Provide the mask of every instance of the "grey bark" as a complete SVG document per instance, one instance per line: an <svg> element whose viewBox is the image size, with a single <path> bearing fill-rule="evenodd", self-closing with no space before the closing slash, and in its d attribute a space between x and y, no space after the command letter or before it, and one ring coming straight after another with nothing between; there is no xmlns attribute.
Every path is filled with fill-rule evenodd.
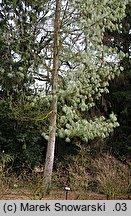
<svg viewBox="0 0 131 216"><path fill-rule="evenodd" d="M56 133L56 129L57 111L57 97L58 79L59 60L59 56L60 48L59 50L60 44L60 20L61 4L61 0L56 0L55 18L54 23L54 41L53 60L52 81L52 93L51 112L52 110L50 117L49 136L47 148L45 165L44 172L44 176L42 186L42 195L43 197L46 193L51 183L52 173L53 169L54 157L55 147Z"/></svg>

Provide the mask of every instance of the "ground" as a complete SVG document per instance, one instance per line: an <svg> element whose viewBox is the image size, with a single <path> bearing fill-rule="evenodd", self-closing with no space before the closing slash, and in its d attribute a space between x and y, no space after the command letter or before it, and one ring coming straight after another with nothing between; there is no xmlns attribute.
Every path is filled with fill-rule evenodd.
<svg viewBox="0 0 131 216"><path fill-rule="evenodd" d="M22 190L16 190L8 192L8 190L6 193L0 194L0 200L36 200L34 199L39 200L39 198L36 194L36 196L33 196L31 192L27 190L23 189L24 190L20 189ZM107 200L106 195L102 194L94 193L84 193L83 195L81 191L81 193L75 192L70 191L68 194L67 199L72 200L76 200L76 199L80 200L84 199L85 200ZM45 200L64 200L66 199L66 195L64 190L58 190L50 193L50 194L43 198ZM129 197L125 196L117 197L114 199L130 199Z"/></svg>

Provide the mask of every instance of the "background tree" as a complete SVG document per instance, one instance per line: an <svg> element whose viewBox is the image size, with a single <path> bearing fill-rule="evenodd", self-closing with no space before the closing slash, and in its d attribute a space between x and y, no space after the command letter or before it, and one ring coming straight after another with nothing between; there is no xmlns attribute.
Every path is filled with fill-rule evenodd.
<svg viewBox="0 0 131 216"><path fill-rule="evenodd" d="M1 120L0 131L1 149L10 154L14 154L15 156L14 166L20 168L18 166L33 167L43 159L41 151L45 148L42 145L42 138L41 134L46 128L47 121L44 121L48 118L47 101L46 97L42 96L43 100L40 100L40 97L37 93L34 83L36 79L43 80L47 80L47 77L37 71L43 61L40 55L46 45L52 40L47 37L43 38L48 33L46 30L42 32L41 28L44 18L48 12L49 3L41 7L37 2L31 1L27 3L26 1L4 1L0 6L1 8L0 16L1 14L0 27L1 34L0 37L0 45L1 43L0 52L1 57L0 64L0 73L1 77L0 82L0 116ZM38 35L41 31L41 36Z"/></svg>
<svg viewBox="0 0 131 216"><path fill-rule="evenodd" d="M120 65L123 69L123 70L119 77L111 81L110 90L110 94L108 98L107 96L107 100L111 102L110 103L118 118L118 122L120 123L120 127L117 128L112 136L108 143L114 153L123 160L126 160L127 157L130 157L131 149L131 142L130 138L131 130L130 124L131 118L130 114L131 102L131 75L130 58L131 34L130 35L131 27L131 17L130 13L131 7L131 3L127 3L125 13L126 13L125 17L117 23L118 27L118 29L114 31L107 30L105 36L105 44L109 46L110 47L117 47L119 52L123 51L124 55L124 56L121 60Z"/></svg>

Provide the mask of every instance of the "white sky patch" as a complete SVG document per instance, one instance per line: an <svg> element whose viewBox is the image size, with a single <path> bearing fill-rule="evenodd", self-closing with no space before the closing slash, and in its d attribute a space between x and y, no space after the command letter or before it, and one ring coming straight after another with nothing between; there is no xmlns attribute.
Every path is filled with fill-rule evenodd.
<svg viewBox="0 0 131 216"><path fill-rule="evenodd" d="M15 53L12 49L11 54L13 57L15 62L17 62L21 60L21 56L20 55L16 53Z"/></svg>
<svg viewBox="0 0 131 216"><path fill-rule="evenodd" d="M119 59L118 58L118 54L117 53L115 54L114 52L114 54L106 56L107 57L104 57L105 62L108 62L113 63L113 62L117 63L121 60Z"/></svg>

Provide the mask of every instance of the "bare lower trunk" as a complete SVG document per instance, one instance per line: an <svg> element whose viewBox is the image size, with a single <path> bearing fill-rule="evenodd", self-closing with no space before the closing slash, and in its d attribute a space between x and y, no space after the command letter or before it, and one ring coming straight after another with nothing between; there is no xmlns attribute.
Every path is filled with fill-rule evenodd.
<svg viewBox="0 0 131 216"><path fill-rule="evenodd" d="M51 112L52 110L50 117L49 136L47 148L46 159L44 173L44 177L42 187L42 195L46 194L47 190L51 183L52 172L53 168L54 158L55 145L56 133L56 128L57 110L57 94L58 78L59 60L59 50L60 32L60 16L61 4L61 0L56 0L55 20L54 23L54 44L53 59L53 63L52 82L52 93Z"/></svg>

